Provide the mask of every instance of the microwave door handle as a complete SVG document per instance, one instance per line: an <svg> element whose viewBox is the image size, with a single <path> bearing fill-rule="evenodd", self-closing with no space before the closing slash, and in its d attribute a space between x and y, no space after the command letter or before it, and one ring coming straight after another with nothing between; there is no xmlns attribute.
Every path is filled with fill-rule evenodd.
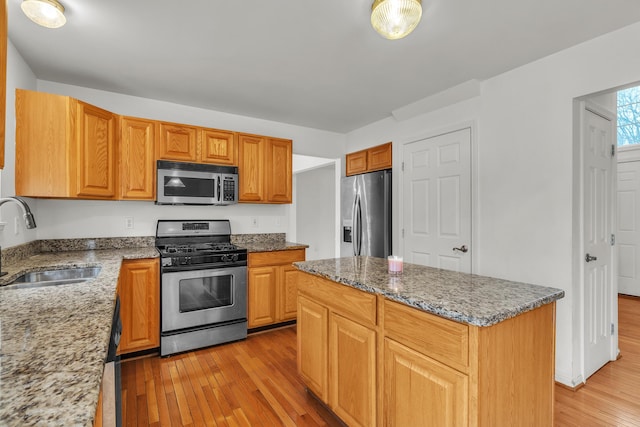
<svg viewBox="0 0 640 427"><path fill-rule="evenodd" d="M217 201L220 202L221 198L220 194L221 192L221 186L220 179L220 175L218 175L217 178Z"/></svg>

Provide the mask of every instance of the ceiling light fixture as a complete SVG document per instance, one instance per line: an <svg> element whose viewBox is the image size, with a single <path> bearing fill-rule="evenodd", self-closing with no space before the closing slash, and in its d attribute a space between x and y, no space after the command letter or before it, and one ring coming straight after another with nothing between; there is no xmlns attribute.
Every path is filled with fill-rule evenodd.
<svg viewBox="0 0 640 427"><path fill-rule="evenodd" d="M403 38L412 32L421 20L422 12L421 0L375 0L372 5L371 19L371 23L373 27L379 34L388 39L393 40Z"/></svg>
<svg viewBox="0 0 640 427"><path fill-rule="evenodd" d="M58 28L64 25L66 21L64 14L65 9L57 0L23 0L21 4L21 8L27 17L37 24L49 28Z"/></svg>

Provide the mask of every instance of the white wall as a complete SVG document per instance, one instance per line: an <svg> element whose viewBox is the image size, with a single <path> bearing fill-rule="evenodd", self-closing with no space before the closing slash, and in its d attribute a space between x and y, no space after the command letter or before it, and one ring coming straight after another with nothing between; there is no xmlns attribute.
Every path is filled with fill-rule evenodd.
<svg viewBox="0 0 640 427"><path fill-rule="evenodd" d="M13 234L13 219L18 210L9 204L2 208L3 220L9 224L0 235L0 245L7 247L36 239L129 236L147 236L155 234L156 219L182 218L191 219L209 219L230 218L233 233L286 233L292 229L288 226L294 214L291 205L272 205L242 204L220 207L197 207L157 206L150 202L115 202L30 199L29 203L34 213L38 226L34 231L19 229L19 235ZM14 181L15 145L15 115L13 106L15 87L72 96L118 114L280 137L293 139L293 150L295 154L332 158L338 158L344 155L345 135L325 131L208 110L154 100L45 81L37 80L20 55L9 41L7 92L6 166L2 173L2 195L13 195L15 191ZM125 229L125 217L134 217L134 229ZM258 218L258 227L251 226L253 218Z"/></svg>
<svg viewBox="0 0 640 427"><path fill-rule="evenodd" d="M332 165L301 172L295 175L297 200L296 219L296 239L309 245L306 254L306 260L312 260L336 257L335 249L336 201L335 171L336 167Z"/></svg>
<svg viewBox="0 0 640 427"><path fill-rule="evenodd" d="M9 39L7 46L7 77L6 110L5 153L5 166L1 173L1 179L0 196L5 197L15 195L14 165L15 161L15 92L14 88L19 87L30 89L35 89L37 81L35 77ZM4 230L0 231L0 246L4 248L34 240L38 229L32 230L26 230L21 212L15 203L5 203L0 210L1 221L6 223ZM35 202L27 198L30 207L35 211ZM15 228L15 221L18 217L18 226L16 235ZM38 215L35 222L38 223Z"/></svg>
<svg viewBox="0 0 640 427"><path fill-rule="evenodd" d="M563 383L572 385L580 380L582 372L581 345L580 288L572 269L575 258L573 247L576 236L573 231L574 217L574 167L573 102L575 98L632 83L640 79L640 56L628 54L636 50L636 42L640 37L640 23L638 23L550 56L482 82L480 96L403 122L389 118L347 134L347 152L394 140L394 182L399 185L401 178L399 171L401 144L428 134L435 134L456 124L475 123L475 138L474 178L477 182L477 201L474 206L475 229L473 246L476 273L565 289L566 295L557 305L557 329L556 378ZM400 194L396 190L394 206L398 207ZM399 238L394 240L394 252L400 247Z"/></svg>

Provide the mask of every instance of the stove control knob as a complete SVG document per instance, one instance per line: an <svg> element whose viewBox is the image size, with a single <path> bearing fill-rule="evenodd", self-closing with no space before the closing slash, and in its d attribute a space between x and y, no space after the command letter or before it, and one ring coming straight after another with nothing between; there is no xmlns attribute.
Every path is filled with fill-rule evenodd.
<svg viewBox="0 0 640 427"><path fill-rule="evenodd" d="M231 259L229 259L229 255L228 254L224 254L221 256L221 260L225 262L227 262Z"/></svg>
<svg viewBox="0 0 640 427"><path fill-rule="evenodd" d="M231 257L233 262L239 261L238 260L238 256L239 258L238 254L232 254Z"/></svg>

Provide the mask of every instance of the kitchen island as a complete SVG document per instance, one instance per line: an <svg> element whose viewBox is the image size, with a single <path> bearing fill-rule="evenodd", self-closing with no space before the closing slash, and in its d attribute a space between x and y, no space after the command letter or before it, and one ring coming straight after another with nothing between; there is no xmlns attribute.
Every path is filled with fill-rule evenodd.
<svg viewBox="0 0 640 427"><path fill-rule="evenodd" d="M565 296L563 290L443 270L404 263L404 273L397 275L387 274L387 260L370 257L350 257L294 263L300 271L298 285L298 370L308 388L348 425L477 426L513 425L553 425L553 397L555 354L555 301Z"/></svg>
<svg viewBox="0 0 640 427"><path fill-rule="evenodd" d="M0 279L0 426L15 426L55 425L60 426L93 426L109 339L119 273L123 259L158 258L155 246L104 250L56 251L38 253L2 266L9 273ZM15 289L2 286L26 272L73 267L85 267L98 266L102 269L96 278L87 282L39 288Z"/></svg>

